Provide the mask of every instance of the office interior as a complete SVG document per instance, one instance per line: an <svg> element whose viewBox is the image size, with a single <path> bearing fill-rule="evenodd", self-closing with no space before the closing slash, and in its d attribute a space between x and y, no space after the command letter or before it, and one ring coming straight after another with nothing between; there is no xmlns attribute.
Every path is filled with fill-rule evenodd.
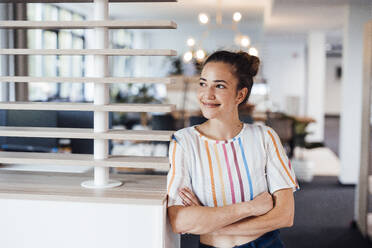
<svg viewBox="0 0 372 248"><path fill-rule="evenodd" d="M0 1L0 127L0 190L0 209L4 220L0 228L9 237L0 237L0 247L25 247L30 244L46 247L86 246L99 247L105 246L146 247L149 243L159 247L198 247L198 236L189 234L177 235L170 229L166 214L166 182L168 149L172 131L204 122L196 97L202 61L215 50L245 51L260 58L261 62L248 103L240 108L240 119L245 123L271 126L278 134L295 170L301 189L295 193L296 211L294 227L281 230L281 235L286 247L370 247L372 236L372 184L371 142L372 24L372 2L367 0L249 0L109 1L105 0L65 1L17 1ZM111 157L151 157L159 166L135 159L128 162L110 160L99 168L99 161ZM107 182L115 181L117 187L98 187L97 181L102 170ZM102 131L112 130L123 136L93 136ZM81 28L57 26L57 22L75 22ZM111 23L97 27L99 21L125 21L129 23ZM124 52L145 49L140 57ZM94 108L98 104L112 105L111 110ZM93 189L80 184L86 180L93 180ZM45 54L47 50L62 50L71 52ZM84 229L95 237L76 233ZM11 25L20 21L28 21L17 27ZM121 112L115 105L130 109ZM61 231L68 230L62 242ZM102 54L95 53L94 49L102 49ZM96 151L104 146L103 154ZM104 70L100 72L99 65L104 65ZM103 78L99 84L94 78ZM103 83L106 77L113 81ZM96 112L105 113L100 118ZM56 24L49 28L43 25Z"/></svg>

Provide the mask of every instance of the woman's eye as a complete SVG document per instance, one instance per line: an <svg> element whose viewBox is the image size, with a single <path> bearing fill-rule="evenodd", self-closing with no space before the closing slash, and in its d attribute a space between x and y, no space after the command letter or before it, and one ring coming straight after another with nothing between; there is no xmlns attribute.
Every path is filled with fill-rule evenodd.
<svg viewBox="0 0 372 248"><path fill-rule="evenodd" d="M205 84L204 82L200 82L199 85L203 87Z"/></svg>

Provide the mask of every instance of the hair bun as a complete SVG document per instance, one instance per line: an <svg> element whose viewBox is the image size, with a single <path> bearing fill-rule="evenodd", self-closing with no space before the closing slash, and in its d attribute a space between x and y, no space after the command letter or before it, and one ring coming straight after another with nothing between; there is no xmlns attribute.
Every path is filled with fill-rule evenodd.
<svg viewBox="0 0 372 248"><path fill-rule="evenodd" d="M258 57L251 55L250 55L246 52L241 51L236 54L240 55L244 60L246 60L247 69L250 76L253 77L257 75L260 63L260 61Z"/></svg>

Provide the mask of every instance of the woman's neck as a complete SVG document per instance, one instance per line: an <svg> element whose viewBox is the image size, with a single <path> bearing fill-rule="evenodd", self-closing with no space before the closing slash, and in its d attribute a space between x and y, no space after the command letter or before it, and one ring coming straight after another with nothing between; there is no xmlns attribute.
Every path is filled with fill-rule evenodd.
<svg viewBox="0 0 372 248"><path fill-rule="evenodd" d="M223 120L217 119L211 119L202 124L198 127L198 131L199 131L204 135L212 139L219 140L228 140L233 138L237 135L239 134L243 127L243 123L238 119L240 118L233 118L229 119L225 119Z"/></svg>

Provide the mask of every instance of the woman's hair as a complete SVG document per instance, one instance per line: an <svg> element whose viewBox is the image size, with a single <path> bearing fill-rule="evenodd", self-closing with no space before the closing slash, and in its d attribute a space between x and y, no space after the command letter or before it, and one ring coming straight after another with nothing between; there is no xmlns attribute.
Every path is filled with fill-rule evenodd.
<svg viewBox="0 0 372 248"><path fill-rule="evenodd" d="M237 52L233 52L221 50L222 51L217 51L210 55L204 62L203 67L210 62L220 62L225 63L231 65L233 74L238 80L237 91L244 88L248 88L248 92L245 98L239 105L246 103L250 95L253 82L253 77L257 74L259 67L260 61L258 57L250 55L248 53L241 51Z"/></svg>

